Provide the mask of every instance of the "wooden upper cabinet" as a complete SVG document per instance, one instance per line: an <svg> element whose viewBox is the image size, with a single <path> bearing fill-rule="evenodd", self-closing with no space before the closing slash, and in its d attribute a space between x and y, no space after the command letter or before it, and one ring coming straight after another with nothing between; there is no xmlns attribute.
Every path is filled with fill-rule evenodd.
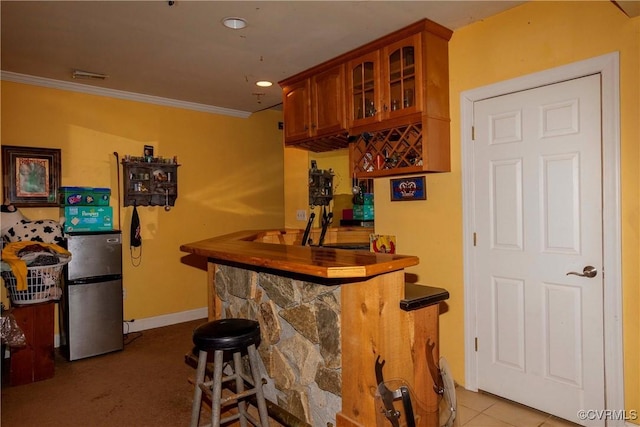
<svg viewBox="0 0 640 427"><path fill-rule="evenodd" d="M301 81L293 83L283 89L283 114L285 126L284 127L285 143L306 138L310 136L311 122L311 90L309 78Z"/></svg>
<svg viewBox="0 0 640 427"><path fill-rule="evenodd" d="M360 57L349 62L348 67L350 71L348 82L348 92L347 97L349 116L349 127L360 129L365 126L382 121L402 117L421 112L423 104L422 77L422 53L421 34L418 33Z"/></svg>
<svg viewBox="0 0 640 427"><path fill-rule="evenodd" d="M344 65L340 65L311 77L311 114L312 120L311 124L312 135L319 136L346 130L344 92Z"/></svg>
<svg viewBox="0 0 640 427"><path fill-rule="evenodd" d="M448 44L452 31L428 19L424 19L281 81L284 98L285 143L315 151L325 151L349 147L351 155L350 173L362 178L424 172L444 172L450 170L450 141Z"/></svg>
<svg viewBox="0 0 640 427"><path fill-rule="evenodd" d="M380 71L381 67L380 62L380 55L379 51L374 51L348 62L348 82L347 87L348 119L349 127L352 128L381 121L381 94Z"/></svg>
<svg viewBox="0 0 640 427"><path fill-rule="evenodd" d="M405 39L387 46L382 50L383 66L383 81L382 110L384 119L392 118L421 112L423 107L422 74L422 51L420 34L416 34Z"/></svg>
<svg viewBox="0 0 640 427"><path fill-rule="evenodd" d="M391 39L376 46L381 53L382 69L381 74L382 86L381 105L382 110L380 122L350 129L353 141L349 144L350 173L360 179L428 172L447 172L451 170L450 149L448 42L452 31L425 19L409 31L402 30L393 34Z"/></svg>
<svg viewBox="0 0 640 427"><path fill-rule="evenodd" d="M283 88L283 103L285 144L295 144L301 140L346 130L344 106L344 65L340 65L303 80L291 83Z"/></svg>

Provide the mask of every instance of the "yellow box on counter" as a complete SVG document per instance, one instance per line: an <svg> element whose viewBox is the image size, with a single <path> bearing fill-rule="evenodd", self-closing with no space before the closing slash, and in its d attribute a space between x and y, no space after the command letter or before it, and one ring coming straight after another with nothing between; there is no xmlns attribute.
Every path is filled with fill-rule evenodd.
<svg viewBox="0 0 640 427"><path fill-rule="evenodd" d="M64 218L64 232L70 232L99 231L108 231L113 229L113 208L100 206L67 206L61 209L61 214Z"/></svg>

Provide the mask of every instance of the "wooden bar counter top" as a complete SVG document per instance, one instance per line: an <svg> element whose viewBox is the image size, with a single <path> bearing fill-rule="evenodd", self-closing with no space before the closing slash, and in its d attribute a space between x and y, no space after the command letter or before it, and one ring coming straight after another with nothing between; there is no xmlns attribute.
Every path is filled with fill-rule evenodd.
<svg viewBox="0 0 640 427"><path fill-rule="evenodd" d="M377 253L372 253L365 249L373 229L361 227L338 227L327 230L324 241L326 246L300 246L304 230L285 229L277 230L247 230L185 244L180 247L181 251L208 258L207 282L209 315L210 321L227 315L225 303L216 292L216 269L234 267L307 282L314 286L337 286L340 316L338 333L341 353L341 389L338 394L341 404L328 418L303 420L310 425L334 425L338 427L374 427L379 424L380 408L375 396L378 384L375 373L376 359L384 360L384 380L401 378L406 381L419 401L413 404L422 406L422 412L416 416L416 427L436 427L438 423L438 397L435 393L427 359L439 360L438 336L439 303L431 303L409 312L399 307L405 299L405 268L419 264L418 256ZM319 242L320 230L313 229L310 236L312 242ZM362 248L358 250L335 248L341 246ZM385 418L383 425L391 425Z"/></svg>
<svg viewBox="0 0 640 427"><path fill-rule="evenodd" d="M344 278L363 278L398 270L418 264L418 257L392 254L373 253L366 250L345 250L326 247L308 246L301 246L302 230L285 230L262 230L244 231L182 245L180 250L209 258L268 268L329 279ZM325 240L326 246L342 243L368 243L368 234L371 229L337 228L328 230ZM319 231L311 232L312 239Z"/></svg>

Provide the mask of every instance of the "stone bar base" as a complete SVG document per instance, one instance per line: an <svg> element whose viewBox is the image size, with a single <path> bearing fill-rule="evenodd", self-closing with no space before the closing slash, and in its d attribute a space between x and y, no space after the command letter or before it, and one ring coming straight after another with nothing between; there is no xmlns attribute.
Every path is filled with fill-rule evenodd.
<svg viewBox="0 0 640 427"><path fill-rule="evenodd" d="M323 285L241 268L219 265L215 266L215 295L220 302L221 318L238 317L259 320L261 327L262 341L258 349L263 363L262 376L268 380L264 388L265 396L298 418L314 426L335 425L335 414L341 410L341 393L342 381L340 331L340 287Z"/></svg>

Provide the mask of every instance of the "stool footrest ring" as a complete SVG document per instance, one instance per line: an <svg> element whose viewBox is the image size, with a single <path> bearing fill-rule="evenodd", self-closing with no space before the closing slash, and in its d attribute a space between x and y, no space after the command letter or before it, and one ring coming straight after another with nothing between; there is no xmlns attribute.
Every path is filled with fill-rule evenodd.
<svg viewBox="0 0 640 427"><path fill-rule="evenodd" d="M236 420L240 418L240 413L233 415L221 419L220 422L221 424L225 424L232 421ZM246 413L245 416L246 419L255 426L259 426L261 425L259 421L250 414Z"/></svg>
<svg viewBox="0 0 640 427"><path fill-rule="evenodd" d="M243 392L237 394L231 395L221 399L220 405L222 406L226 406L228 404L242 399L246 399L246 398L256 394L256 389L251 389L253 390L247 390Z"/></svg>

